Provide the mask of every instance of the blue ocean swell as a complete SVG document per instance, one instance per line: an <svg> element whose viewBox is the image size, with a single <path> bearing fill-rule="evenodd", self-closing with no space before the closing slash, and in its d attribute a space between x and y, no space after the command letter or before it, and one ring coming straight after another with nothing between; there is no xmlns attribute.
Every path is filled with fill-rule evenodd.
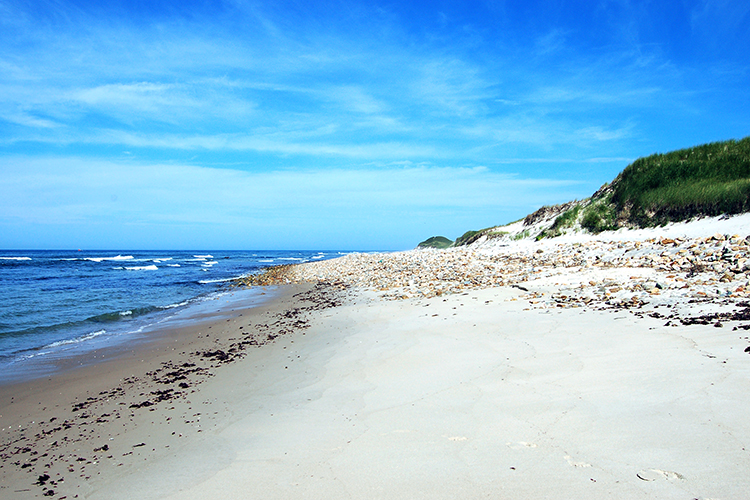
<svg viewBox="0 0 750 500"><path fill-rule="evenodd" d="M90 339L136 332L183 308L226 290L228 281L272 265L338 257L340 252L295 251L0 251L0 364L7 365L32 356L41 355L72 343L83 343Z"/></svg>

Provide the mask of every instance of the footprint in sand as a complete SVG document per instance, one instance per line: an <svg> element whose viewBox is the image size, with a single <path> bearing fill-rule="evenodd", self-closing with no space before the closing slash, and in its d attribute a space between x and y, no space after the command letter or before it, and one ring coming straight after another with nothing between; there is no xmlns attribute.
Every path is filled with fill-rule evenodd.
<svg viewBox="0 0 750 500"><path fill-rule="evenodd" d="M636 474L639 479L646 481L653 481L662 478L669 480L684 480L685 478L680 474L675 472L667 471L656 469L647 469L641 471Z"/></svg>

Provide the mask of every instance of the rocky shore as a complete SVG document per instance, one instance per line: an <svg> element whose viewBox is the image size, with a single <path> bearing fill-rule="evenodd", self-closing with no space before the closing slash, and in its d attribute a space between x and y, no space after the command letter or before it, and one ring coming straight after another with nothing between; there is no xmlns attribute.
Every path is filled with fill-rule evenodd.
<svg viewBox="0 0 750 500"><path fill-rule="evenodd" d="M727 318L742 319L750 289L750 262L748 255L750 236L716 234L700 238L678 237L674 238L658 237L627 241L588 240L558 243L554 239L537 242L501 243L490 240L467 246L441 250L425 249L391 253L351 254L334 260L273 268L263 275L245 279L243 283L283 284L287 283L320 282L375 291L384 299L397 300L434 297L497 286L513 286L525 291L530 308L556 308L581 307L643 309L651 310L663 307L659 315L674 320L676 324L700 317L720 327Z"/></svg>

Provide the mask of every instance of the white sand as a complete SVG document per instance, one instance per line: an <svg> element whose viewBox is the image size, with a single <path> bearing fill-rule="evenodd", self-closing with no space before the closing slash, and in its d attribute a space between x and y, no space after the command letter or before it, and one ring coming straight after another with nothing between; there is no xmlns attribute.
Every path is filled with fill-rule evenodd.
<svg viewBox="0 0 750 500"><path fill-rule="evenodd" d="M730 235L739 235L743 237L750 235L750 213L728 216L702 217L682 222L670 223L660 227L640 229L622 229L615 231L606 231L596 235L584 231L570 232L559 237L542 240L543 244L551 245L574 242L597 241L642 241L653 238L698 238L711 236L715 234ZM510 233L519 233L527 228L521 221L497 229ZM548 227L554 219L554 217L550 220L542 221L528 228L532 236L538 234L541 229ZM515 243L521 247L535 243L532 238Z"/></svg>
<svg viewBox="0 0 750 500"><path fill-rule="evenodd" d="M249 353L245 361L225 367L193 397L194 407L205 414L217 412L224 416L171 455L143 463L145 468L96 480L91 498L163 498L186 499L225 498L364 498L576 498L741 499L750 491L750 421L747 417L750 388L750 355L744 352L746 333L708 326L662 327L663 320L637 319L631 313L580 309L530 310L517 289L500 288L420 301L372 301L323 311L305 336L291 336Z"/></svg>

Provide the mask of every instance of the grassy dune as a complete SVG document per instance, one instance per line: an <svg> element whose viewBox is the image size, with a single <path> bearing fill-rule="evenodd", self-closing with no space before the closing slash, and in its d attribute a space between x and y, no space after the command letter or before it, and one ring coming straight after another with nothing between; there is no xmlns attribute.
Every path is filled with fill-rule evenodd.
<svg viewBox="0 0 750 500"><path fill-rule="evenodd" d="M453 243L453 241L449 239L442 236L434 236L418 244L418 248L436 248L441 249L450 247Z"/></svg>
<svg viewBox="0 0 750 500"><path fill-rule="evenodd" d="M639 159L624 169L611 185L611 202L618 218L640 227L687 219L699 215L716 215L746 212L750 209L750 137L738 141L734 140L712 143L662 154L656 154Z"/></svg>
<svg viewBox="0 0 750 500"><path fill-rule="evenodd" d="M531 237L538 239L555 237L570 231L582 230L594 233L626 227L636 228L653 226L689 219L698 216L712 216L750 212L750 136L740 140L731 140L706 144L662 154L655 154L638 159L624 169L609 185L605 185L590 198L555 206L545 206L525 218L523 231L508 235L509 240ZM494 227L476 231L468 231L456 240L453 246L470 244L483 236L494 237L507 234ZM536 224L541 218L551 221L540 229Z"/></svg>

